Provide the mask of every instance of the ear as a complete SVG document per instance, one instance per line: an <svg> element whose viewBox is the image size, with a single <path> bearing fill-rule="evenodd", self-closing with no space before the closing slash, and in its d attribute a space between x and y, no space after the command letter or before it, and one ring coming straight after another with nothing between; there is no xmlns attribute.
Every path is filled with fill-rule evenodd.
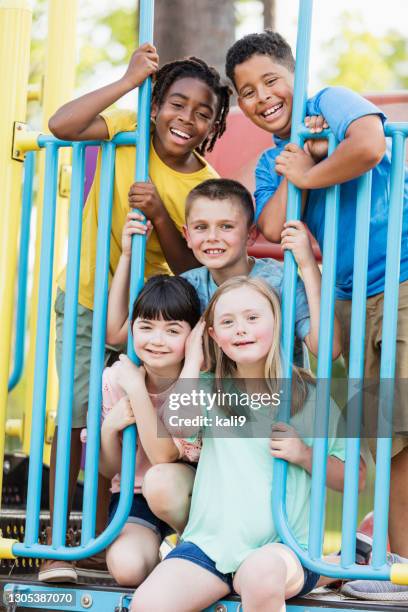
<svg viewBox="0 0 408 612"><path fill-rule="evenodd" d="M207 135L213 135L215 133L219 126L220 122L215 120L212 126L209 131L209 134Z"/></svg>
<svg viewBox="0 0 408 612"><path fill-rule="evenodd" d="M191 243L188 229L187 225L183 225L182 228L183 237L184 237L186 241L189 248L191 249Z"/></svg>
<svg viewBox="0 0 408 612"><path fill-rule="evenodd" d="M216 335L214 328L210 326L210 327L207 328L208 335L216 342L217 342Z"/></svg>
<svg viewBox="0 0 408 612"><path fill-rule="evenodd" d="M255 242L259 235L259 231L256 225L254 224L249 228L248 232L247 243L247 247L248 247L252 246Z"/></svg>
<svg viewBox="0 0 408 612"><path fill-rule="evenodd" d="M151 119L155 120L157 116L159 108L158 107L157 102L153 102L151 106L151 110L150 113Z"/></svg>

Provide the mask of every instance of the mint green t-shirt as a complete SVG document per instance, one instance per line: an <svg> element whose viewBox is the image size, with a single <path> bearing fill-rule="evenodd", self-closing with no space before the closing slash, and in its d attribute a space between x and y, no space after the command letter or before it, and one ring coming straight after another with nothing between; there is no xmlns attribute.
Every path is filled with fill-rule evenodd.
<svg viewBox="0 0 408 612"><path fill-rule="evenodd" d="M188 523L181 539L196 544L214 561L218 570L223 573L235 572L249 554L265 544L280 541L272 516L271 496L274 459L269 452L269 437L219 437L219 431L215 436L205 429L201 431L203 443L195 480ZM300 545L305 547L307 543L310 508L311 477L305 470L294 464L288 464L286 505L289 524ZM314 418L316 399L316 389L310 385L308 398L302 410L291 418L291 424L299 431L310 431ZM345 440L331 436L328 441L328 453L344 461L345 457ZM335 403L331 399L329 435L336 436L340 412ZM305 442L311 447L312 439L304 438ZM219 409L211 415L223 413Z"/></svg>

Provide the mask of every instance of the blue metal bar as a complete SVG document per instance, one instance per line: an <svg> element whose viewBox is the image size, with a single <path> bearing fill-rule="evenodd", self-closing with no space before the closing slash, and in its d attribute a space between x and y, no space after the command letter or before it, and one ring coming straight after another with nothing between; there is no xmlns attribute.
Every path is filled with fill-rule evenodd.
<svg viewBox="0 0 408 612"><path fill-rule="evenodd" d="M74 143L73 148L73 165L69 220L69 234L64 313L62 356L58 414L58 439L57 450L53 524L52 534L53 538L53 546L57 548L65 544L66 533L71 433L76 341L78 290L80 259L85 167L85 146L81 143Z"/></svg>
<svg viewBox="0 0 408 612"><path fill-rule="evenodd" d="M14 361L13 370L9 378L8 389L10 391L16 386L20 379L24 363L24 348L26 321L27 280L28 274L28 257L29 249L33 183L35 164L35 152L30 152L26 154L24 165L24 178L22 198L22 208L20 230L20 238L18 272L18 290L16 319L15 330L15 340Z"/></svg>
<svg viewBox="0 0 408 612"><path fill-rule="evenodd" d="M299 4L299 16L298 20L299 26L296 53L296 65L293 104L291 141L298 145L301 145L301 137L298 132L297 127L302 124L305 115L307 98L308 74L312 10L313 4L312 0L301 0ZM285 379L291 379L291 368L293 359L294 333L296 305L295 301L297 281L297 265L291 252L285 250L284 263L284 274L282 300L283 323L282 338L284 362L284 370L283 375ZM301 211L301 191L289 182L288 189L287 220L299 219ZM290 402L286 402L288 411L290 408Z"/></svg>
<svg viewBox="0 0 408 612"><path fill-rule="evenodd" d="M369 236L371 208L371 195L372 173L370 172L362 176L358 183L355 238L353 270L353 284L351 326L350 337L354 340L350 344L350 362L349 366L347 426L346 447L345 480L343 505L341 560L343 567L347 567L355 563L355 537L357 526L359 465L360 457L360 434L362 414L364 367L364 360L366 305Z"/></svg>
<svg viewBox="0 0 408 612"><path fill-rule="evenodd" d="M311 495L310 506L312 510L309 531L309 554L312 559L320 558L322 554L324 531L325 489L327 461L328 434L330 411L330 384L332 365L332 354L337 258L337 242L339 207L340 185L335 185L327 189L326 196L321 297L316 395L316 405L314 431ZM329 137L329 156L333 153L337 144L335 137L332 133Z"/></svg>
<svg viewBox="0 0 408 612"><path fill-rule="evenodd" d="M125 429L124 436L124 442L122 452L121 487L121 492L118 507L112 520L106 529L95 539L83 546L71 547L61 546L57 548L53 546L45 546L40 544L36 541L28 548L26 543L17 543L13 545L13 554L17 556L29 556L34 558L57 559L71 560L82 559L98 553L107 548L119 534L129 514L133 498L134 473L135 469L136 445L135 427Z"/></svg>
<svg viewBox="0 0 408 612"><path fill-rule="evenodd" d="M331 577L389 579L390 569L385 563L376 568L359 566L354 563L347 568L321 561L322 528L317 521L323 522L325 469L327 448L327 439L315 440L312 493L314 488L314 499L310 500L313 513L309 543L312 549L308 551L301 548L288 524L285 501L286 477L286 463L277 460L274 465L272 507L274 521L281 539L295 551L304 565L312 570ZM299 26L296 59L295 89L292 131L292 141L300 144L302 136L312 137L303 124L306 99L307 82L306 75L309 51L312 4L311 0L299 2ZM285 276L283 292L283 331L284 377L290 376L292 358L295 309L296 268L290 254L285 254ZM326 328L320 337L326 345L322 347L319 342L319 362L318 375L328 387L328 376L331 371L331 357L329 353L332 343L332 338L326 338ZM333 318L334 294L335 252L332 252L331 264L326 268L327 272L322 284L324 289L329 281L326 297L327 302L321 306L322 312L330 312ZM300 209L300 196L292 185L289 186L287 219L299 218ZM330 222L333 231L336 225L338 210L331 211L329 204L326 208L326 215L330 211L332 218ZM333 188L333 203L331 207L338 208L338 194ZM290 405L288 401L280 418L289 416ZM327 229L325 225L325 234L324 255L327 263ZM324 415L323 428L327 432L327 414ZM326 364L322 363L322 353L326 354ZM325 131L322 137L327 137L329 132ZM402 130L406 130L407 124L403 124ZM324 412L321 405L317 410ZM319 415L315 418L319 423ZM319 457L321 465L317 465ZM329 336L333 333L332 327Z"/></svg>
<svg viewBox="0 0 408 612"><path fill-rule="evenodd" d="M282 324L283 384L286 401L281 403L279 414L279 419L287 422L290 416L291 400L291 377L293 357L297 276L297 268L295 260L291 252L285 250L284 261L284 273L282 293ZM299 6L298 31L292 121L291 141L300 145L301 139L297 129L303 122L306 110L310 43L311 32L312 0L299 0ZM272 506L273 510L273 516L278 532L282 538L281 528L286 527L286 510L285 506L286 490L287 462L281 460L274 461ZM287 220L299 219L301 211L301 192L293 184L289 183L288 190Z"/></svg>
<svg viewBox="0 0 408 612"><path fill-rule="evenodd" d="M390 470L392 439L392 422L394 394L399 286L403 204L405 159L405 135L401 132L394 132L392 143L392 161L390 183L390 198L387 240L385 284L384 293L383 330L387 331L382 337L380 377L380 391L378 417L376 477L375 483L374 512L373 550L372 561L374 568L384 564L386 557L386 550L389 506Z"/></svg>
<svg viewBox="0 0 408 612"><path fill-rule="evenodd" d="M36 364L34 379L32 414L32 424L30 444L30 455L27 500L27 508L31 509L27 514L25 533L25 546L29 547L36 544L38 540L42 474L46 400L50 323L50 312L51 304L54 244L56 192L57 188L58 149L54 143L46 144L46 157L44 183L49 187L44 191L42 224L41 231L42 239L41 244L39 292L39 297L37 319Z"/></svg>
<svg viewBox="0 0 408 612"><path fill-rule="evenodd" d="M322 133L314 135L310 133L303 123L303 119L304 115L300 114L299 123L292 121L292 141L297 142L295 134L300 137L317 138L327 137L329 131L325 129ZM384 126L385 136L391 136L397 132L408 136L408 122L386 122ZM52 136L40 134L37 141L38 147L43 148L48 144L53 143L59 147L72 147L73 141L60 140ZM131 132L124 132L116 134L112 141L115 145L131 145L135 144L137 136L137 131ZM297 79L298 84L302 79L306 79L305 92L307 89L307 66L303 68L303 74L301 74L297 59L296 64L296 76L299 72L299 76L295 78L295 88ZM81 142L87 146L99 146L102 142L98 140L92 140ZM302 33L299 31L305 41L311 37L303 32L305 26L309 27L310 21L306 24L301 26ZM298 43L296 57L300 56L299 44ZM295 105L293 116L295 120ZM308 10L306 4L304 10ZM308 3L313 0L307 0ZM298 110L296 106L296 114Z"/></svg>
<svg viewBox="0 0 408 612"><path fill-rule="evenodd" d="M137 181L144 182L148 180L148 168L150 144L150 112L151 90L151 78L147 78L139 89L138 96L138 135L135 176ZM138 235L140 236L133 235L132 241L131 274L129 296L129 313L136 298L143 286L144 282L144 277L146 242L146 236ZM146 0L140 3L140 21L139 44L153 41L154 7L154 0ZM129 325L128 338L128 355L134 362L138 361L134 350L131 330Z"/></svg>
<svg viewBox="0 0 408 612"><path fill-rule="evenodd" d="M108 293L108 276L110 255L111 227L116 147L111 141L102 145L102 157L98 225L95 286L94 295L99 297L94 302L90 377L87 425L87 450L86 455L81 544L85 544L95 536L95 528L98 475L98 462L94 459L99 456L102 391L101 382L104 363Z"/></svg>

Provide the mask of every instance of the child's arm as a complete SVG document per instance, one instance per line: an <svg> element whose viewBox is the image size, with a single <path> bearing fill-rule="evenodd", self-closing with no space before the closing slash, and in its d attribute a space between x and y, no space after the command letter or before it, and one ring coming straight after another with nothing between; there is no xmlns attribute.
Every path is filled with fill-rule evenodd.
<svg viewBox="0 0 408 612"><path fill-rule="evenodd" d="M148 77L157 71L159 59L154 46L146 43L133 53L126 72L119 80L85 95L62 106L49 120L49 129L57 138L71 140L82 140L105 139L109 137L108 131L105 121L98 114L104 110L128 92L137 87Z"/></svg>
<svg viewBox="0 0 408 612"><path fill-rule="evenodd" d="M279 243L286 219L288 192L288 182L285 176L279 186L263 208L258 220L257 225L266 239L275 243ZM307 195L307 190L302 191L302 212L306 203ZM311 166L315 164L311 156L309 156Z"/></svg>
<svg viewBox="0 0 408 612"><path fill-rule="evenodd" d="M132 235L142 235L146 234L148 238L152 228L150 220L146 224L142 223L144 217L137 212L133 211L127 214L127 221L123 228L122 237L122 253L112 281L109 293L108 306L106 340L107 344L118 345L126 343L128 330L129 287L130 281L131 253L131 245Z"/></svg>
<svg viewBox="0 0 408 612"><path fill-rule="evenodd" d="M204 361L203 348L203 336L205 325L205 320L200 319L188 336L185 347L185 358L183 367L179 379L198 379L200 375L200 371Z"/></svg>
<svg viewBox="0 0 408 612"><path fill-rule="evenodd" d="M101 434L101 447L99 461L99 471L106 477L110 479L121 471L122 445L122 431L128 426L135 423L134 415L128 397L123 397L109 412L103 422Z"/></svg>
<svg viewBox="0 0 408 612"><path fill-rule="evenodd" d="M314 256L309 236L305 226L301 221L290 221L284 224L281 245L284 250L291 250L295 258L300 270L304 284L310 313L310 333L305 337L305 342L308 348L316 357L318 353L319 323L320 319L321 285L321 273ZM333 339L332 358L335 359L341 354L341 332L339 323L336 316L334 316L334 328Z"/></svg>
<svg viewBox="0 0 408 612"><path fill-rule="evenodd" d="M313 189L324 188L345 182L360 176L374 167L381 161L386 149L385 135L381 119L378 115L370 114L359 118L352 122L346 130L345 137L338 145L333 153L319 163L312 166L310 164L310 157L296 145L291 143L286 146L284 151L276 159L276 172L284 176L301 189Z"/></svg>
<svg viewBox="0 0 408 612"><path fill-rule="evenodd" d="M284 423L276 423L272 429L272 436L270 442L270 451L273 457L286 460L291 463L298 465L311 474L312 472L313 448L309 446L300 438L298 433L295 428ZM327 459L326 486L337 491L343 491L344 486L345 463L335 456L329 455ZM360 457L359 476L359 491L364 489L366 477L366 465L362 457ZM283 431L284 437L281 436ZM278 432L281 432L280 437Z"/></svg>
<svg viewBox="0 0 408 612"><path fill-rule="evenodd" d="M125 390L129 398L131 407L135 418L138 429L138 436L149 460L153 465L159 463L168 463L176 461L180 458L180 453L171 436L165 433L164 429L159 438L158 435L158 414L152 403L146 388L145 379L145 371L143 367L138 367L125 355L120 355L120 363L116 368L115 372L117 381L121 387Z"/></svg>
<svg viewBox="0 0 408 612"><path fill-rule="evenodd" d="M258 224L262 232L267 239L276 243L280 242L280 236L285 224L287 214L288 180L284 177L279 186L266 204L261 213L258 220ZM305 141L304 150L309 156L307 163L311 168L327 156L328 150L328 141L325 139L309 139ZM322 115L305 117L305 126L309 129L311 133L319 133L326 128L328 128L328 124ZM302 190L302 214L303 212L307 198L307 190Z"/></svg>
<svg viewBox="0 0 408 612"><path fill-rule="evenodd" d="M149 182L139 182L132 185L129 192L129 205L142 211L147 218L152 222L158 238L165 258L169 266L174 274L178 274L199 266L200 265L187 245L186 241L173 222L157 192L155 186Z"/></svg>

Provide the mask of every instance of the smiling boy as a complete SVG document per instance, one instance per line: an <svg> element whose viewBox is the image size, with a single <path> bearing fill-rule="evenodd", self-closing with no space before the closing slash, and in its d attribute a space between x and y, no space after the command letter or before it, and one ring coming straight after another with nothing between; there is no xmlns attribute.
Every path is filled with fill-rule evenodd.
<svg viewBox="0 0 408 612"><path fill-rule="evenodd" d="M186 223L184 233L187 243L202 266L181 274L196 288L203 312L218 287L229 278L240 275L263 278L281 297L283 274L283 264L271 258L255 259L247 254L247 248L256 240L257 232L254 222L254 212L251 195L243 185L230 179L210 179L195 187L189 194L186 204ZM302 274L303 282L299 279L297 287L296 302L296 319L295 332L298 339L303 340L311 352L317 356L320 300L321 275L313 254L308 234L302 223L296 221L286 224L283 248L292 250ZM333 359L340 354L340 331L336 320L333 347ZM295 345L295 364L303 365L301 345L298 341Z"/></svg>
<svg viewBox="0 0 408 612"><path fill-rule="evenodd" d="M289 45L279 34L268 31L261 34L248 35L235 43L227 53L226 72L236 88L240 108L252 122L274 136L275 147L264 152L256 167L256 220L266 238L278 243L286 218L288 180L304 191L302 218L323 248L326 187L341 183L336 289L336 313L340 320L343 336L343 353L347 363L349 356L354 247L356 215L357 177L372 169L370 236L368 259L367 310L365 345L365 378L378 379L381 356L382 322L384 292L391 162L386 146L383 125L386 116L376 106L350 90L340 87L326 87L307 101L306 114L311 117L315 131L321 131L324 120L340 143L328 158L325 142L307 144L309 154L289 141L291 130L295 62ZM408 470L408 408L401 402L394 409L394 426L398 437L394 438L391 474L389 536L392 550L408 557L408 534L405 526L408 520L408 490L406 486ZM408 175L406 173L405 186L399 296L396 379L408 378Z"/></svg>

